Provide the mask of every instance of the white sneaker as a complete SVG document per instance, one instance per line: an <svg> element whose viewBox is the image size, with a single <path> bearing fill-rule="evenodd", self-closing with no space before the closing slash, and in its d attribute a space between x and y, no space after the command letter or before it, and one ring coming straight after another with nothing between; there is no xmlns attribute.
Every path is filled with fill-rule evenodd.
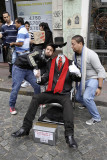
<svg viewBox="0 0 107 160"><path fill-rule="evenodd" d="M96 120L92 118L90 120L86 121L87 126L88 125L92 125L96 123L101 122L101 119Z"/></svg>
<svg viewBox="0 0 107 160"><path fill-rule="evenodd" d="M29 82L25 81L23 81L25 82L21 84L21 87L25 88L31 85Z"/></svg>
<svg viewBox="0 0 107 160"><path fill-rule="evenodd" d="M17 114L17 110L16 112L15 108L10 107L10 112L12 115L16 115Z"/></svg>
<svg viewBox="0 0 107 160"><path fill-rule="evenodd" d="M77 107L80 109L82 109L80 110L87 108L85 106L81 105Z"/></svg>

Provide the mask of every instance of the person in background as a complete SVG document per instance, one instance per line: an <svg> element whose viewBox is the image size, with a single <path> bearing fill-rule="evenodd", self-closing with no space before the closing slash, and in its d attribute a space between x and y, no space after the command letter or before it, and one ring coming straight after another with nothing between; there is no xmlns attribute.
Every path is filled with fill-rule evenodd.
<svg viewBox="0 0 107 160"><path fill-rule="evenodd" d="M3 58L2 47L2 42L3 44L2 38L0 38L0 62L3 62ZM0 18L0 34L1 32L1 27L2 29L3 22L2 18Z"/></svg>
<svg viewBox="0 0 107 160"><path fill-rule="evenodd" d="M53 36L48 24L48 23L43 22L39 24L40 31L45 31L45 41L42 46L42 49L44 49L48 43L53 43Z"/></svg>
<svg viewBox="0 0 107 160"><path fill-rule="evenodd" d="M97 109L96 105L94 101L95 95L98 96L101 94L102 89L103 81L105 78L105 70L103 66L101 65L100 60L98 56L95 52L90 49L87 48L84 44L84 40L82 36L80 35L74 35L76 36L72 37L71 44L73 51L75 52L73 56L73 61L74 59L75 63L77 66L81 71L82 76L80 85L78 86L76 96L76 100L81 103L81 104L87 108L92 117L91 119L86 121L87 126L88 125L91 125L101 121L101 117Z"/></svg>
<svg viewBox="0 0 107 160"><path fill-rule="evenodd" d="M17 30L15 25L11 19L11 17L9 13L5 11L4 13L3 11L3 20L6 22L4 23L6 24L2 25L0 37L1 38L3 39L3 56L4 62L8 62L9 64L9 69L10 75L7 77L11 78L12 76L12 64L11 59L12 55L11 51L8 51L12 48L8 46L10 45L9 44L12 42L15 42L16 40L17 34ZM8 55L9 54L11 55ZM9 57L11 58L8 58Z"/></svg>
<svg viewBox="0 0 107 160"><path fill-rule="evenodd" d="M24 21L22 17L19 17L15 19L15 23L16 27L18 30L16 42L14 42L10 43L10 46L15 46L15 49L12 55L12 64L14 64L16 60L16 59L18 56L26 54L30 52L30 41L29 34L27 30L24 25Z"/></svg>
<svg viewBox="0 0 107 160"><path fill-rule="evenodd" d="M51 31L48 25L48 23L43 22L39 24L39 27L40 31L44 31L45 33L45 39L44 43L40 44L34 44L31 46L35 49L41 50L45 49L46 45L50 43L53 43L53 36Z"/></svg>
<svg viewBox="0 0 107 160"><path fill-rule="evenodd" d="M24 24L26 29L27 29L28 33L29 33L30 43L30 51L32 51L33 50L32 46L34 38L33 34L34 33L30 31L30 24L27 20ZM24 81L21 85L21 87L25 88L31 85L30 84L30 83L26 81Z"/></svg>

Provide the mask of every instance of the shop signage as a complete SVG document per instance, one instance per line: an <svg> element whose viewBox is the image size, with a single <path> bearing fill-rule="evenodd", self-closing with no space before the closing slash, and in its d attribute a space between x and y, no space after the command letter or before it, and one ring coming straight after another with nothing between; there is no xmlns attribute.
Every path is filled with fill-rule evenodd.
<svg viewBox="0 0 107 160"><path fill-rule="evenodd" d="M47 22L51 30L52 28L52 0L39 0L35 1L26 1L16 2L17 9L17 13L18 17L23 17L24 19L24 21L29 21L31 28L29 28L33 31L38 31L39 29L39 24L42 22Z"/></svg>

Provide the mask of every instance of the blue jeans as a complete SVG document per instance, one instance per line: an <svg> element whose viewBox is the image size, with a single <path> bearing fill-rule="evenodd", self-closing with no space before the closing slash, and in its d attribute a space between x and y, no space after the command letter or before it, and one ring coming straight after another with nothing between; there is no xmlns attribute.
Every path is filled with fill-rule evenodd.
<svg viewBox="0 0 107 160"><path fill-rule="evenodd" d="M12 54L12 64L14 64L16 60L17 56L18 58L18 52L17 54L15 49Z"/></svg>
<svg viewBox="0 0 107 160"><path fill-rule="evenodd" d="M12 73L12 89L9 102L9 106L11 107L15 107L15 105L19 89L20 89L21 84L24 79L28 81L32 86L34 89L35 94L41 93L40 92L40 87L36 82L36 77L34 75L32 70L24 69L22 69L14 65L13 64Z"/></svg>
<svg viewBox="0 0 107 160"><path fill-rule="evenodd" d="M82 97L80 90L80 85L79 87L76 94L76 100L87 107L88 110L92 116L93 119L97 120L101 120L101 118L96 106L95 102L94 101L96 90L98 87L98 80L96 79L90 79L86 81L85 86L85 91Z"/></svg>

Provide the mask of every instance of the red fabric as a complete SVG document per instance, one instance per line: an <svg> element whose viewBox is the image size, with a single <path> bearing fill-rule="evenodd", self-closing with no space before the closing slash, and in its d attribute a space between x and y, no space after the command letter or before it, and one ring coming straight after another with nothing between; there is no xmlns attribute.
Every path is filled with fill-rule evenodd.
<svg viewBox="0 0 107 160"><path fill-rule="evenodd" d="M62 57L60 55L58 62L58 70L60 70L62 66Z"/></svg>
<svg viewBox="0 0 107 160"><path fill-rule="evenodd" d="M53 80L54 74L55 65L56 59L58 57L56 57L52 60L51 64L49 76L48 87L46 91L51 91L52 87Z"/></svg>
<svg viewBox="0 0 107 160"><path fill-rule="evenodd" d="M55 93L59 92L60 94L62 92L65 80L68 69L69 63L68 59L65 55L66 60L65 61L64 66L62 70L62 72L59 78L55 87L54 92ZM52 61L50 70L49 77L48 87L46 91L51 91L53 82L54 72L55 66L55 62L57 57L55 57Z"/></svg>

